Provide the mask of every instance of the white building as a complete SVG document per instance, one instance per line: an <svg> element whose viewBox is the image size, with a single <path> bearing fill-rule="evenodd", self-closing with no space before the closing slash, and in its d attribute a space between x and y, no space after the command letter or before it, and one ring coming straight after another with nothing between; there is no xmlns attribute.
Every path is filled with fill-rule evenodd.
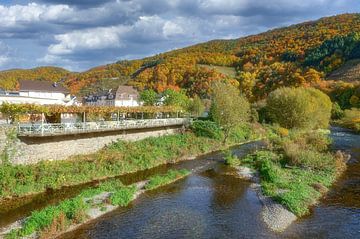
<svg viewBox="0 0 360 239"><path fill-rule="evenodd" d="M47 81L27 80L19 80L19 91L15 92L0 91L0 105L4 102L15 104L30 104L51 105L55 104L62 105L70 105L74 104L74 99L72 99L69 91L65 88L59 84Z"/></svg>
<svg viewBox="0 0 360 239"><path fill-rule="evenodd" d="M116 93L115 100L115 106L120 106L131 107L138 106L140 105L139 100L139 94L137 90L134 87L130 86L119 86Z"/></svg>

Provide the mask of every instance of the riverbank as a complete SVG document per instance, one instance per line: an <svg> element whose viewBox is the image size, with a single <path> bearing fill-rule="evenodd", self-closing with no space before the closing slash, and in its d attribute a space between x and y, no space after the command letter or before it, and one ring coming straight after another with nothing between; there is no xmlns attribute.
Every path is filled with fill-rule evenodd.
<svg viewBox="0 0 360 239"><path fill-rule="evenodd" d="M333 123L340 126L354 131L355 133L360 134L360 109L356 108L352 108L354 109L349 109L344 111L343 113L343 117L342 117L339 119L334 121Z"/></svg>
<svg viewBox="0 0 360 239"><path fill-rule="evenodd" d="M275 232L282 232L289 227L292 223L298 219L298 217L284 206L277 202L273 200L273 198L264 195L261 188L259 173L255 171L248 167L240 166L236 166L237 172L240 177L252 182L251 187L256 193L258 198L262 205L262 211L261 213L263 222L267 225L268 228Z"/></svg>
<svg viewBox="0 0 360 239"><path fill-rule="evenodd" d="M259 172L261 190L264 195L270 197L287 208L290 211L299 217L309 214L311 207L318 203L319 199L323 197L329 189L346 168L346 164L349 157L341 152L331 153L329 149L330 142L329 137L321 132L304 132L294 131L285 133L277 129L268 137L269 141L267 150L261 150L240 160L239 164L253 169Z"/></svg>
<svg viewBox="0 0 360 239"><path fill-rule="evenodd" d="M257 193L259 199L263 205L262 216L264 222L272 231L281 232L287 228L298 218L310 213L310 209L319 202L320 199L325 196L329 189L344 172L350 156L339 151L331 153L329 148L330 142L328 135L323 131L314 132L298 131L290 131L280 128L269 128L268 145L268 149L258 151L241 159L228 153L225 158L225 163L237 169L238 173L241 177L252 181L252 187Z"/></svg>
<svg viewBox="0 0 360 239"><path fill-rule="evenodd" d="M132 201L146 191L153 190L162 186L167 185L185 177L190 174L190 171L184 170L171 170L163 175L157 175L147 180L135 183L131 185L125 186L118 180L112 180L105 182L94 188L85 190L74 198L65 200L56 205L47 207L38 211L33 212L31 216L23 220L17 221L4 230L0 236L2 235L6 238L43 238L56 237L65 232L68 232L75 229L81 225L97 218L120 207L126 206Z"/></svg>
<svg viewBox="0 0 360 239"><path fill-rule="evenodd" d="M119 141L110 145L96 153L85 156L77 156L65 161L55 161L43 162L32 165L16 165L4 164L0 166L0 203L4 200L9 200L14 197L25 197L29 195L33 195L51 189L55 190L65 186L72 186L86 183L97 180L101 180L155 167L164 164L177 162L194 158L198 156L239 144L258 138L258 135L250 131L246 134L242 133L241 137L235 134L230 139L226 145L222 144L221 140L202 137L198 137L194 134L190 132L182 134L149 138L140 141L132 142L127 142Z"/></svg>

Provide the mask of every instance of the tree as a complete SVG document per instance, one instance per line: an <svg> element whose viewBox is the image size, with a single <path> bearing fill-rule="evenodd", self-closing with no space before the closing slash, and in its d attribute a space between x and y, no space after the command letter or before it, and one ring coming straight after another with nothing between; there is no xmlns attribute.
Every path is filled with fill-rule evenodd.
<svg viewBox="0 0 360 239"><path fill-rule="evenodd" d="M267 111L269 116L273 123L277 123L281 126L286 128L315 129L328 127L332 108L332 103L329 97L319 90L312 88L281 88L271 92L267 100Z"/></svg>
<svg viewBox="0 0 360 239"><path fill-rule="evenodd" d="M224 133L224 144L233 129L240 124L249 120L250 106L249 102L245 97L241 95L237 88L229 84L221 82L215 82L212 87L212 101L211 110L210 114L213 120L223 129Z"/></svg>
<svg viewBox="0 0 360 239"><path fill-rule="evenodd" d="M158 95L154 90L150 89L146 90L145 90L140 93L140 100L143 102L144 106L153 106L157 103L158 99Z"/></svg>
<svg viewBox="0 0 360 239"><path fill-rule="evenodd" d="M189 106L189 112L190 112L192 116L199 117L204 113L205 107L205 106L201 99L196 94L195 96L192 100Z"/></svg>
<svg viewBox="0 0 360 239"><path fill-rule="evenodd" d="M169 106L175 106L180 107L184 109L188 109L189 103L190 102L184 91L180 91L178 92L174 90L170 89L168 89L163 92L164 101L164 105Z"/></svg>

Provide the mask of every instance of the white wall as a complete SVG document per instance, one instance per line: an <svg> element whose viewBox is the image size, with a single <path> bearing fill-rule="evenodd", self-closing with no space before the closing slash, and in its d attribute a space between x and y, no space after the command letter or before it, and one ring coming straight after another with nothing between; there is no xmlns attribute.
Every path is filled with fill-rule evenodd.
<svg viewBox="0 0 360 239"><path fill-rule="evenodd" d="M67 103L63 100L55 99L50 99L36 98L21 96L0 96L0 105L5 102L7 103L16 104L33 104L48 105L57 104L61 105L65 105Z"/></svg>
<svg viewBox="0 0 360 239"><path fill-rule="evenodd" d="M50 92L37 92L29 91L31 92L22 91L18 93L20 93L20 96L30 97L39 98L56 99L62 100L66 98L66 95L64 93Z"/></svg>
<svg viewBox="0 0 360 239"><path fill-rule="evenodd" d="M135 100L115 100L115 106L119 106L120 108L120 106L131 107L139 106L139 102Z"/></svg>

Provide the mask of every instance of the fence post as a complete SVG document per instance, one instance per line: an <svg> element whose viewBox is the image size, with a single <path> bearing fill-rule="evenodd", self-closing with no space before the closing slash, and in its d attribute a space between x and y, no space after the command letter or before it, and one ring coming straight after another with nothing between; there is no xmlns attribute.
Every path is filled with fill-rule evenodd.
<svg viewBox="0 0 360 239"><path fill-rule="evenodd" d="M83 129L86 130L86 114L87 113L83 112Z"/></svg>
<svg viewBox="0 0 360 239"><path fill-rule="evenodd" d="M41 136L43 136L44 132L44 113L42 113L41 116Z"/></svg>

